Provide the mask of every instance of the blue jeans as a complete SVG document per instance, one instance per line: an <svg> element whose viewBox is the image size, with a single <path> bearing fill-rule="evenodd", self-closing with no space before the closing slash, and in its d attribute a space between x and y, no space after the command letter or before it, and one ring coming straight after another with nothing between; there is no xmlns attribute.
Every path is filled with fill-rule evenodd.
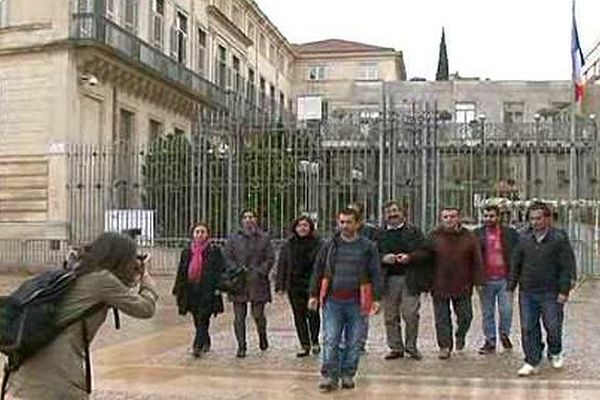
<svg viewBox="0 0 600 400"><path fill-rule="evenodd" d="M495 345L496 341L496 304L497 304L499 316L499 331L500 335L510 336L512 321L512 305L513 301L512 294L507 291L507 279L501 279L499 280L491 280L487 282L480 293L480 298L483 317L482 323L484 336L486 342Z"/></svg>
<svg viewBox="0 0 600 400"><path fill-rule="evenodd" d="M323 314L322 323L324 335L322 354L321 376L336 380L342 377L353 377L356 373L360 357L360 343L364 333L363 328L364 321L360 311L360 306L358 302L354 300L334 300L328 297L323 307ZM341 338L347 338L344 346L340 349Z"/></svg>
<svg viewBox="0 0 600 400"><path fill-rule="evenodd" d="M525 362L533 366L539 365L543 356L544 343L542 341L542 335L540 323L540 317L544 326L546 333L546 341L548 345L548 353L549 357L562 353L562 330L564 315L564 305L557 302L558 293L531 293L521 292L519 297L522 335L522 345L525 356Z"/></svg>

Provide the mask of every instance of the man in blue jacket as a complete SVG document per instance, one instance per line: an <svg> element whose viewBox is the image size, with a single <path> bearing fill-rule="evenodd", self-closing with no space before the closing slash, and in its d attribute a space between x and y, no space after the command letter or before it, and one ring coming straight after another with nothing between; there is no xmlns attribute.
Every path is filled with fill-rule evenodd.
<svg viewBox="0 0 600 400"><path fill-rule="evenodd" d="M574 254L567 237L550 224L551 209L545 204L538 201L529 208L529 218L531 229L522 236L514 252L509 287L509 291L514 291L518 284L520 291L519 301L521 321L522 345L525 356L525 363L518 372L518 376L528 376L538 373L544 347L540 323L541 318L546 332L546 340L548 347L548 356L554 368L559 369L563 367L564 363L562 340L562 331L564 316L564 305L568 300L575 263Z"/></svg>

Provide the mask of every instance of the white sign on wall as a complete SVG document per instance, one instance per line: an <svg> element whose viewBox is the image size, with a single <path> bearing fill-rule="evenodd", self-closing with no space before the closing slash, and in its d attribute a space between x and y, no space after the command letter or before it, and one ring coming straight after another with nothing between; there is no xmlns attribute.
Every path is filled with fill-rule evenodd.
<svg viewBox="0 0 600 400"><path fill-rule="evenodd" d="M322 96L299 96L297 100L297 110L298 120L322 120Z"/></svg>

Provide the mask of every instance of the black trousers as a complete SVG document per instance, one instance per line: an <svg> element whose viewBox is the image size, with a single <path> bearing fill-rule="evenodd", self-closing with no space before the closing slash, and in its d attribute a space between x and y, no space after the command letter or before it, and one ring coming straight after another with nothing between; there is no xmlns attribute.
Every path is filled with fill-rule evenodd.
<svg viewBox="0 0 600 400"><path fill-rule="evenodd" d="M460 339L464 339L470 327L473 318L471 296L468 294L449 298L445 298L434 296L433 303L437 341L439 348L453 349L453 325L451 317L451 311L450 306L451 304L456 316L457 326L455 337Z"/></svg>
<svg viewBox="0 0 600 400"><path fill-rule="evenodd" d="M292 308L295 326L298 338L302 347L306 349L310 348L311 344L316 346L319 342L320 318L318 311L308 310L308 293L304 291L300 292L290 292L288 296Z"/></svg>
<svg viewBox="0 0 600 400"><path fill-rule="evenodd" d="M239 349L247 349L246 332L246 321L248 306L248 302L234 302L234 330ZM266 338L267 319L264 312L265 302L251 302L251 313L254 320L258 335L260 340L261 337Z"/></svg>
<svg viewBox="0 0 600 400"><path fill-rule="evenodd" d="M191 311L194 325L196 330L193 346L193 350L209 350L211 345L211 339L209 333L210 320L211 314L200 310L196 308Z"/></svg>

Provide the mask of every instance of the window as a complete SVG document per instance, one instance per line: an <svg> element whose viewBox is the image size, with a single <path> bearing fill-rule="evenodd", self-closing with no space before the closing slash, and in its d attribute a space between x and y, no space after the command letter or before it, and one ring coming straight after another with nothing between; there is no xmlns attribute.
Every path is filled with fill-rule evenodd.
<svg viewBox="0 0 600 400"><path fill-rule="evenodd" d="M255 39L255 28L256 30L254 23L250 21L248 21L247 30L247 35L254 43Z"/></svg>
<svg viewBox="0 0 600 400"><path fill-rule="evenodd" d="M505 102L503 106L503 123L520 123L524 122L524 102Z"/></svg>
<svg viewBox="0 0 600 400"><path fill-rule="evenodd" d="M150 144L154 143L163 133L163 124L160 122L156 120L152 119L150 119L149 124L149 138Z"/></svg>
<svg viewBox="0 0 600 400"><path fill-rule="evenodd" d="M138 17L137 0L125 0L125 6L124 10L123 19L124 27L131 32L135 33L137 30L137 21Z"/></svg>
<svg viewBox="0 0 600 400"><path fill-rule="evenodd" d="M221 88L225 88L227 83L227 51L224 46L218 45L218 55L217 66L216 81L217 85L221 87Z"/></svg>
<svg viewBox="0 0 600 400"><path fill-rule="evenodd" d="M255 104L256 99L255 78L255 72L252 68L248 68L248 78L247 99L249 100L250 104Z"/></svg>
<svg viewBox="0 0 600 400"><path fill-rule="evenodd" d="M378 63L374 62L367 62L365 63L361 63L358 68L358 72L356 78L359 80L379 80L379 68Z"/></svg>
<svg viewBox="0 0 600 400"><path fill-rule="evenodd" d="M266 105L266 82L265 78L261 76L260 78L259 85L259 103L258 105L260 109L264 109Z"/></svg>
<svg viewBox="0 0 600 400"><path fill-rule="evenodd" d="M308 68L308 80L316 81L317 80L325 80L326 78L325 70L325 66L313 66Z"/></svg>
<svg viewBox="0 0 600 400"><path fill-rule="evenodd" d="M228 3L227 0L218 0L217 3L218 8L220 9L223 14L228 15L229 11L228 7Z"/></svg>
<svg viewBox="0 0 600 400"><path fill-rule="evenodd" d="M151 43L159 48L163 48L164 26L164 0L151 0L151 12L150 37Z"/></svg>
<svg viewBox="0 0 600 400"><path fill-rule="evenodd" d="M279 117L282 118L284 113L285 107L285 96L283 92L281 91L280 90L279 97Z"/></svg>
<svg viewBox="0 0 600 400"><path fill-rule="evenodd" d="M243 17L242 12L241 12L239 7L233 4L232 9L232 14L231 19L234 24L239 27L243 27Z"/></svg>
<svg viewBox="0 0 600 400"><path fill-rule="evenodd" d="M467 124L474 120L475 120L475 103L469 102L457 102L455 106L455 122L460 123Z"/></svg>
<svg viewBox="0 0 600 400"><path fill-rule="evenodd" d="M197 72L203 76L207 75L206 74L206 65L207 43L207 33L202 28L198 28L198 32L197 63Z"/></svg>
<svg viewBox="0 0 600 400"><path fill-rule="evenodd" d="M277 52L275 47L272 43L269 47L269 59L272 65L275 66L277 65Z"/></svg>
<svg viewBox="0 0 600 400"><path fill-rule="evenodd" d="M8 26L8 0L0 0L0 28L2 28L6 26Z"/></svg>
<svg viewBox="0 0 600 400"><path fill-rule="evenodd" d="M259 53L264 57L266 57L266 39L264 35L265 34L259 33L259 44L258 42Z"/></svg>
<svg viewBox="0 0 600 400"><path fill-rule="evenodd" d="M176 11L175 25L171 28L170 47L171 56L181 64L185 64L187 59L187 47L188 25L188 20L186 15L180 11Z"/></svg>
<svg viewBox="0 0 600 400"><path fill-rule="evenodd" d="M106 17L111 20L116 20L116 13L115 0L106 0L106 5L105 3L106 9Z"/></svg>
<svg viewBox="0 0 600 400"><path fill-rule="evenodd" d="M238 57L234 56L232 58L233 80L233 90L237 93L241 93L243 88L242 87L241 64L240 60Z"/></svg>
<svg viewBox="0 0 600 400"><path fill-rule="evenodd" d="M276 91L275 86L271 84L270 87L269 95L270 99L270 105L269 112L274 113L276 109Z"/></svg>

